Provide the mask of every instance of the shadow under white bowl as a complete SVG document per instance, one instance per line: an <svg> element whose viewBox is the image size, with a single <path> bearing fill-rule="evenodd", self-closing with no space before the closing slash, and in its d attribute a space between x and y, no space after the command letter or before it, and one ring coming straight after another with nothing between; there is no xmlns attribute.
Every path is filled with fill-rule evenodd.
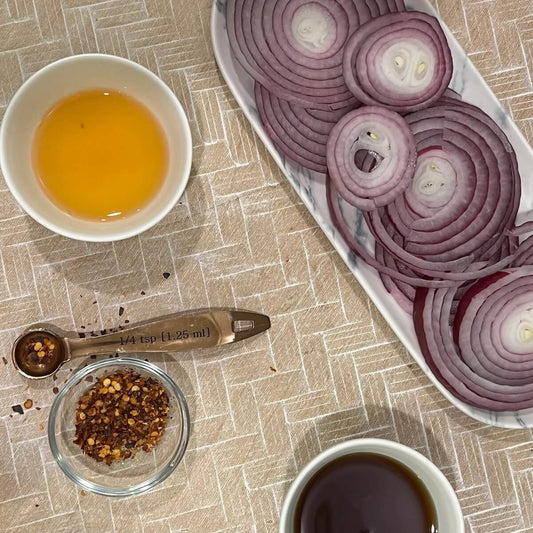
<svg viewBox="0 0 533 533"><path fill-rule="evenodd" d="M126 59L104 54L83 54L69 57L49 64L24 82L11 101L5 113L0 134L0 162L7 185L22 208L35 220L52 231L74 239L89 241L115 241L136 235L152 227L168 213L180 198L187 184L192 162L192 143L189 125L184 111L177 97L161 79L144 67ZM46 112L60 100L72 94L94 88L102 88L119 91L132 97L146 106L159 122L166 136L169 150L168 172L162 186L150 203L133 215L109 222L90 221L70 216L55 205L48 197L39 184L32 166L31 150L34 133Z"/></svg>
<svg viewBox="0 0 533 533"><path fill-rule="evenodd" d="M456 495L452 487L442 472L430 461L422 455L409 447L389 440L369 438L346 441L327 449L308 463L297 476L286 495L281 514L279 533L297 533L294 528L295 514L297 503L304 488L316 472L332 461L340 457L357 453L371 453L384 455L402 464L415 473L427 489L434 503L437 515L438 533L464 533L464 523L461 509Z"/></svg>

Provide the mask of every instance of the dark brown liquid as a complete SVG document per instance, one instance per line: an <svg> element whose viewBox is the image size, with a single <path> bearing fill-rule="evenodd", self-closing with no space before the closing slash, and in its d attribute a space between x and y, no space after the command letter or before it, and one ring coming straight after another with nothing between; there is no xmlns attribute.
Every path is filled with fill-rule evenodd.
<svg viewBox="0 0 533 533"><path fill-rule="evenodd" d="M305 487L296 506L294 530L297 533L438 533L435 507L427 489L413 472L398 462L382 455L370 453L358 453L341 457L326 465L313 476Z"/></svg>

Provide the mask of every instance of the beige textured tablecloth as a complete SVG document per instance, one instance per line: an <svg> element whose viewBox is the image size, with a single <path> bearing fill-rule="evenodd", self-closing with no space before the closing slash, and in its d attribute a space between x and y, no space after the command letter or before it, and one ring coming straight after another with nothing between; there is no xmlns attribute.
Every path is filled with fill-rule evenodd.
<svg viewBox="0 0 533 533"><path fill-rule="evenodd" d="M97 51L129 57L157 73L182 100L191 124L194 144L194 170L184 198L161 223L139 237L112 244L84 244L54 235L23 214L2 182L0 194L0 531L163 533L173 531L275 532L283 498L298 469L322 449L350 437L374 436L397 440L422 452L440 467L457 491L466 519L467 531L479 533L533 532L533 443L531 430L506 430L482 425L458 411L439 394L398 342L255 137L216 69L209 37L210 0L0 0L0 117L14 92L26 78L51 61L68 55ZM182 465L156 491L120 502L83 493L62 474L49 452L45 429L54 385L61 386L70 369L61 370L57 380L28 385L8 361L11 343L25 325L46 320L68 329L97 330L189 308L233 305L266 312L273 318L270 333L242 344L162 361L187 394L192 416L192 437ZM439 0L441 14L529 140L533 140L533 0ZM11 409L31 397L35 405L21 416Z"/></svg>

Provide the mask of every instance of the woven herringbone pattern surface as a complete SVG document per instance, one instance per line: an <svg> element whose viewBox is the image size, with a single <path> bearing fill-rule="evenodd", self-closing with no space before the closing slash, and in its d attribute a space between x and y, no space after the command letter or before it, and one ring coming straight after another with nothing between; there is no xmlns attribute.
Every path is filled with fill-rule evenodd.
<svg viewBox="0 0 533 533"><path fill-rule="evenodd" d="M410 359L273 164L230 95L214 63L209 36L210 0L0 0L0 118L16 88L30 75L53 60L72 54L97 51L129 57L157 73L181 98L191 123L195 148L193 174L184 198L160 224L140 237L113 244L88 244L57 237L35 223L18 208L4 184L0 188L0 333L0 451L0 531L163 533L173 531L275 532L283 496L299 468L324 447L354 436L375 436L398 440L422 452L438 465L457 489L469 533L533 532L533 443L531 430L513 431L484 426L466 417L445 401ZM157 491L124 501L108 500L80 492L60 471L49 452L45 429L54 386L60 387L70 370L62 370L56 380L29 386L8 361L11 342L26 324L48 320L68 329L99 330L174 311L209 306L239 306L264 311L273 317L269 334L230 348L159 360L185 390L193 417L193 437L183 463ZM504 102L529 140L533 142L533 0L439 0L439 10L499 98ZM35 405L21 415L11 409L30 397Z"/></svg>

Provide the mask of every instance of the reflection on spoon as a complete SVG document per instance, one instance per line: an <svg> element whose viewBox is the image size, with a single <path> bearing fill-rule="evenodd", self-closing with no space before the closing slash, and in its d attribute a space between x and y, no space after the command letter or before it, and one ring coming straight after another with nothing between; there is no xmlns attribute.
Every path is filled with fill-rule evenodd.
<svg viewBox="0 0 533 533"><path fill-rule="evenodd" d="M158 352L176 352L237 342L269 329L270 323L268 316L257 313L232 309L214 309L194 311L159 318L109 334L84 339L68 337L65 331L51 325L34 326L30 328L15 341L12 350L12 359L15 366L22 375L32 379L39 379L51 376L66 362L75 357L109 353Z"/></svg>

